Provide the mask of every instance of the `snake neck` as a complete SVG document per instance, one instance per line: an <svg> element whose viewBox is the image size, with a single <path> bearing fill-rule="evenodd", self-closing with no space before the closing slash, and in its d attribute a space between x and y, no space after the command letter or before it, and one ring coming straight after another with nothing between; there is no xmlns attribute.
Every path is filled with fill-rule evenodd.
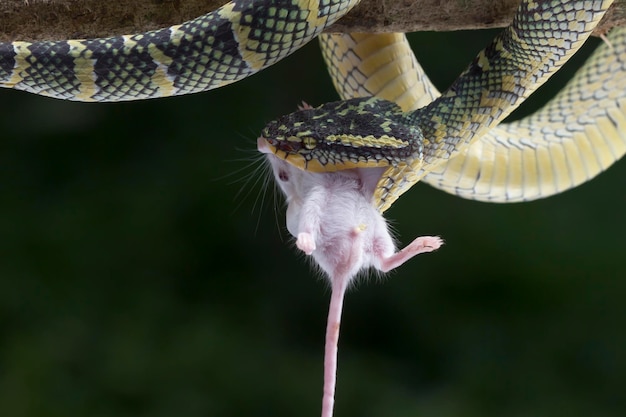
<svg viewBox="0 0 626 417"><path fill-rule="evenodd" d="M427 106L407 114L405 122L418 126L424 136L424 157L426 165L435 164L444 159L450 159L501 121L563 65L583 44L611 4L612 0L582 0L570 1L552 0L554 1L523 2L518 9L512 24L500 33L474 60L455 82L437 99Z"/></svg>

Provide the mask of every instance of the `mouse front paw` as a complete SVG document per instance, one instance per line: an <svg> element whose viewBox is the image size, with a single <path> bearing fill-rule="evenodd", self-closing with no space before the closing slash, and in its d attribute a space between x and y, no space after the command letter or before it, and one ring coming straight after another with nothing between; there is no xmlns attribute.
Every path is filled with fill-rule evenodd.
<svg viewBox="0 0 626 417"><path fill-rule="evenodd" d="M315 242L312 235L309 233L304 232L298 234L296 242L296 246L306 254L310 256L316 248Z"/></svg>

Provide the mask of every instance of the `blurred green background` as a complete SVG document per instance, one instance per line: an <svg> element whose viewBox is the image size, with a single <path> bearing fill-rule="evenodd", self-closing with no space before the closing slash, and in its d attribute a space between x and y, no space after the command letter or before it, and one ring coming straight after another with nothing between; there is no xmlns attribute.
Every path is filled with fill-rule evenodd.
<svg viewBox="0 0 626 417"><path fill-rule="evenodd" d="M321 402L322 356L328 286L296 251L285 229L281 198L254 172L256 135L267 121L292 110L303 99L314 105L336 99L315 42L279 64L251 78L219 90L190 96L131 103L97 104L68 103L3 89L0 95L0 416L38 416L318 416ZM341 337L336 412L337 417L494 416L623 416L626 411L626 303L626 218L626 164L622 161L593 181L562 195L528 204L500 205L464 201L419 183L387 213L403 245L422 234L441 234L447 244L435 254L421 255L382 280L366 279L348 294ZM448 85L495 32L414 35L411 40L420 59L440 89ZM529 112L561 87L567 75L561 74L523 109Z"/></svg>

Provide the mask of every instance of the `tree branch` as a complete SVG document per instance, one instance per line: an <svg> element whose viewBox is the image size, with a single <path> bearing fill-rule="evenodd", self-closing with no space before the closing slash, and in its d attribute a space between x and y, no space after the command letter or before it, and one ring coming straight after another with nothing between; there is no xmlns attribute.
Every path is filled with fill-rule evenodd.
<svg viewBox="0 0 626 417"><path fill-rule="evenodd" d="M0 41L51 39L90 38L142 32L183 22L215 9L226 1L222 0L1 0L0 5ZM407 32L431 30L440 31L502 27L510 22L520 0L363 0L355 9L330 29L330 31L347 32ZM610 27L626 24L626 0L618 0L596 32L605 33Z"/></svg>

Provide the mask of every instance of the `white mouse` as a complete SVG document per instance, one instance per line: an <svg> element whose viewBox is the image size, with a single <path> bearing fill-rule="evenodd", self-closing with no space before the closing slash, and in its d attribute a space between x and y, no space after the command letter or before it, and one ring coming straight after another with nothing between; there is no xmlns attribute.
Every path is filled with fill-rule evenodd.
<svg viewBox="0 0 626 417"><path fill-rule="evenodd" d="M337 347L342 306L345 291L351 280L361 271L372 268L382 272L387 272L399 266L417 254L434 251L442 245L442 239L432 236L419 237L398 252L385 220L373 202L374 189L385 168L356 168L332 172L315 173L301 170L275 155L265 138L260 137L257 142L259 151L266 153L276 181L285 195L287 206L287 229L296 239L296 246L306 254L311 255L320 268L327 274L331 283L332 291L328 317L324 366L324 391L322 407L322 417L331 417L333 412L337 359Z"/></svg>

